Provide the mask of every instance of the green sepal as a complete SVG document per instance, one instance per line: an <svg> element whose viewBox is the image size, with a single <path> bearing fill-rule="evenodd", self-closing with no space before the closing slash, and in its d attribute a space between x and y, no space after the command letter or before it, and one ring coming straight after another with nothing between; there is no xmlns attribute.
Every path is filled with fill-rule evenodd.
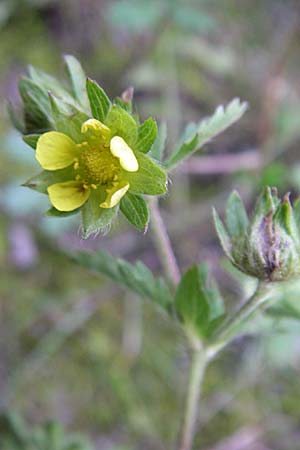
<svg viewBox="0 0 300 450"><path fill-rule="evenodd" d="M105 122L108 112L111 106L111 103L108 97L104 91L97 83L97 82L87 77L86 84L86 89L91 109L93 117L101 122Z"/></svg>
<svg viewBox="0 0 300 450"><path fill-rule="evenodd" d="M64 218L69 217L76 214L80 211L80 208L76 209L72 211L61 211L57 210L53 205L49 210L47 210L45 214L47 217Z"/></svg>
<svg viewBox="0 0 300 450"><path fill-rule="evenodd" d="M36 150L37 142L41 134L31 134L23 136L23 141L33 149Z"/></svg>
<svg viewBox="0 0 300 450"><path fill-rule="evenodd" d="M227 257L232 261L232 245L230 237L221 220L218 213L214 207L213 210L213 217L215 229L221 245Z"/></svg>
<svg viewBox="0 0 300 450"><path fill-rule="evenodd" d="M29 66L28 69L30 79L38 86L43 90L46 97L49 92L58 97L64 101L71 104L75 105L76 102L73 96L65 89L60 81L55 77L44 72L43 71L32 66Z"/></svg>
<svg viewBox="0 0 300 450"><path fill-rule="evenodd" d="M300 197L298 197L293 204L293 211L295 220L297 225L298 231L299 234L300 232Z"/></svg>
<svg viewBox="0 0 300 450"><path fill-rule="evenodd" d="M72 55L65 55L64 58L68 75L71 82L73 95L80 105L82 105L83 109L88 113L90 109L89 100L87 95L86 86L86 76L82 67L79 61Z"/></svg>
<svg viewBox="0 0 300 450"><path fill-rule="evenodd" d="M77 143L84 141L84 137L81 131L82 123L89 119L89 116L83 112L78 110L73 106L64 102L53 95L49 94L52 116L55 130L63 133L67 135L73 139Z"/></svg>
<svg viewBox="0 0 300 450"><path fill-rule="evenodd" d="M32 133L43 132L52 129L50 113L46 104L47 100L45 98L47 97L43 91L30 80L25 78L20 80L19 85L19 92L24 104L24 109L23 113L24 119L24 127L23 132L27 134L28 133Z"/></svg>
<svg viewBox="0 0 300 450"><path fill-rule="evenodd" d="M20 112L21 111L16 110L12 104L10 103L12 102L8 102L7 105L7 112L11 121L14 126L19 132L23 134L26 130L25 128L25 124Z"/></svg>
<svg viewBox="0 0 300 450"><path fill-rule="evenodd" d="M255 222L270 213L275 212L276 208L279 204L279 200L277 196L277 192L273 189L273 191L269 186L265 187L263 191L259 197L254 211L253 220L252 222Z"/></svg>
<svg viewBox="0 0 300 450"><path fill-rule="evenodd" d="M273 220L275 225L278 224L287 234L289 236L292 238L299 251L300 249L299 233L293 209L289 199L289 193L283 199L282 203L278 207L274 216Z"/></svg>
<svg viewBox="0 0 300 450"><path fill-rule="evenodd" d="M50 185L66 181L74 180L74 174L73 167L69 167L67 168L54 171L47 171L45 170L26 181L23 185L24 186L44 194L48 195L47 189Z"/></svg>
<svg viewBox="0 0 300 450"><path fill-rule="evenodd" d="M160 195L166 193L167 189L167 175L165 171L156 163L147 156L141 153L136 153L136 157L139 164L139 168L137 172L126 172L126 179L130 185L129 191L135 194L156 195Z"/></svg>
<svg viewBox="0 0 300 450"><path fill-rule="evenodd" d="M114 100L114 104L118 105L119 106L127 112L130 113L132 113L132 102L130 101L125 101L120 97L116 97Z"/></svg>
<svg viewBox="0 0 300 450"><path fill-rule="evenodd" d="M138 135L137 142L135 148L135 150L145 153L149 152L157 136L158 130L156 122L152 117L149 117L146 121L141 124L138 129Z"/></svg>
<svg viewBox="0 0 300 450"><path fill-rule="evenodd" d="M156 138L151 148L150 153L151 157L159 161L163 161L164 151L166 146L167 132L167 126L165 122L162 122L158 128L158 133Z"/></svg>
<svg viewBox="0 0 300 450"><path fill-rule="evenodd" d="M49 120L51 119L51 109L49 99L47 93L42 89L38 85L28 78L22 78L19 83L19 88L20 94L22 98L25 103L29 101L35 104L36 108Z"/></svg>
<svg viewBox="0 0 300 450"><path fill-rule="evenodd" d="M237 191L233 191L229 197L226 207L225 216L225 221L227 229L231 238L238 238L247 232L247 230L249 223L248 217L243 203Z"/></svg>
<svg viewBox="0 0 300 450"><path fill-rule="evenodd" d="M136 122L132 116L122 108L118 105L113 105L109 111L105 121L105 125L111 130L112 136L118 135L123 138L128 145L134 150L137 141L138 131L138 127Z"/></svg>
<svg viewBox="0 0 300 450"><path fill-rule="evenodd" d="M146 231L149 219L149 212L147 204L143 197L128 193L121 199L120 205L120 209L128 221L133 225L140 231Z"/></svg>
<svg viewBox="0 0 300 450"><path fill-rule="evenodd" d="M82 210L82 238L85 239L94 234L101 232L105 232L110 226L119 209L119 205L117 205L113 208L101 208L100 205L105 199L106 195L104 188L102 191L99 187L97 190L92 190L89 198L87 202L83 205Z"/></svg>

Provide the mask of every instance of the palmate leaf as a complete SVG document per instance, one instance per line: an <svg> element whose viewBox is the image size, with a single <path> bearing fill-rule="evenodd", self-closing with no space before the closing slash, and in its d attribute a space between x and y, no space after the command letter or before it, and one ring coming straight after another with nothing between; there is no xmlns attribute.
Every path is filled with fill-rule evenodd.
<svg viewBox="0 0 300 450"><path fill-rule="evenodd" d="M171 293L164 279L160 277L154 277L152 273L143 263L139 262L132 264L121 259L117 259L102 250L96 253L80 252L73 257L74 260L83 266L99 273L105 275L114 281L125 286L130 290L140 295L145 298L153 301L165 310L169 311L173 301Z"/></svg>
<svg viewBox="0 0 300 450"><path fill-rule="evenodd" d="M175 167L181 162L193 153L198 150L205 144L222 132L242 117L247 108L247 102L241 102L236 98L229 103L227 107L219 106L213 115L201 121L198 125L192 124L189 131L181 141L178 147L164 163L165 167L170 170Z"/></svg>

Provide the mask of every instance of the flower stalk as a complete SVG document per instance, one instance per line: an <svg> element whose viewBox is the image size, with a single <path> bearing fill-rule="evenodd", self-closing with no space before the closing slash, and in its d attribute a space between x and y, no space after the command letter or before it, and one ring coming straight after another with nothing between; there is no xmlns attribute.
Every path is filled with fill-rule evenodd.
<svg viewBox="0 0 300 450"><path fill-rule="evenodd" d="M186 404L180 439L178 450L191 450L194 438L199 409L199 402L206 368L207 368L208 361L204 348L194 349L193 352L190 369L190 375L186 400Z"/></svg>
<svg viewBox="0 0 300 450"><path fill-rule="evenodd" d="M157 199L153 197L154 198L149 199L149 204L151 215L150 230L151 228L154 243L164 271L167 277L171 284L175 287L179 283L180 279L180 272L174 252L171 243L168 233L160 212Z"/></svg>

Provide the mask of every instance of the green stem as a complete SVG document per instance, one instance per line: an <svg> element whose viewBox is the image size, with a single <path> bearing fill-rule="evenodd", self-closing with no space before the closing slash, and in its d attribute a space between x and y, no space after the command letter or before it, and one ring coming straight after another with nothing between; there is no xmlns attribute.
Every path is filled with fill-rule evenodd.
<svg viewBox="0 0 300 450"><path fill-rule="evenodd" d="M198 414L199 402L203 380L208 361L205 353L203 349L198 349L193 351L193 353L190 370L190 376L186 401L186 405L180 439L179 450L191 450L193 442Z"/></svg>
<svg viewBox="0 0 300 450"><path fill-rule="evenodd" d="M160 213L157 197L149 199L149 203L151 214L151 218L150 227L152 234L155 246L165 273L170 282L175 286L179 283L180 279L180 273L167 230Z"/></svg>
<svg viewBox="0 0 300 450"><path fill-rule="evenodd" d="M263 304L270 298L272 291L273 287L272 283L259 282L255 291L253 295L234 313L232 317L228 318L215 334L214 339L212 346L218 348L216 352L217 352L226 345L234 338L235 334L235 330L244 322Z"/></svg>

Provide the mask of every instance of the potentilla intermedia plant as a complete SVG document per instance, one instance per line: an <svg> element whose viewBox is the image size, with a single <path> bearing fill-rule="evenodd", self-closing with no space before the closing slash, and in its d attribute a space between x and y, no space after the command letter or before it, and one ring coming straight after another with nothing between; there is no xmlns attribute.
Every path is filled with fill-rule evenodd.
<svg viewBox="0 0 300 450"><path fill-rule="evenodd" d="M243 327L264 304L264 311L273 298L278 283L300 275L300 204L297 200L292 207L288 193L280 200L276 189L267 187L261 194L250 220L240 196L234 191L229 198L225 213L225 226L214 209L215 228L226 256L238 270L256 279L257 285L254 294L231 313L227 312L226 304L215 281L210 274L206 264L197 262L182 275L180 271L158 204L159 197L165 198L168 180L177 167L205 144L241 118L248 106L235 98L226 107L218 106L212 116L197 123L188 124L175 148L164 158L166 131L164 125L158 126L152 117L141 122L132 105L133 89L129 88L121 96L111 100L96 82L86 77L80 64L72 55L65 57L69 84L67 88L55 78L32 67L28 71L28 75L20 80L19 89L23 103L21 111L10 110L13 122L23 135L25 142L33 148L42 171L23 184L48 196L50 207L46 215L60 217L81 212L82 234L84 238L108 230L118 213L122 213L130 223L140 231L145 231L150 217L150 230L165 274L156 277L141 261L132 264L102 251L92 253L82 252L70 256L79 264L107 276L130 291L153 302L184 330L191 353L191 375L187 391L185 411L179 436L179 450L191 450L196 429L200 391L207 365L235 337L243 333Z"/></svg>

